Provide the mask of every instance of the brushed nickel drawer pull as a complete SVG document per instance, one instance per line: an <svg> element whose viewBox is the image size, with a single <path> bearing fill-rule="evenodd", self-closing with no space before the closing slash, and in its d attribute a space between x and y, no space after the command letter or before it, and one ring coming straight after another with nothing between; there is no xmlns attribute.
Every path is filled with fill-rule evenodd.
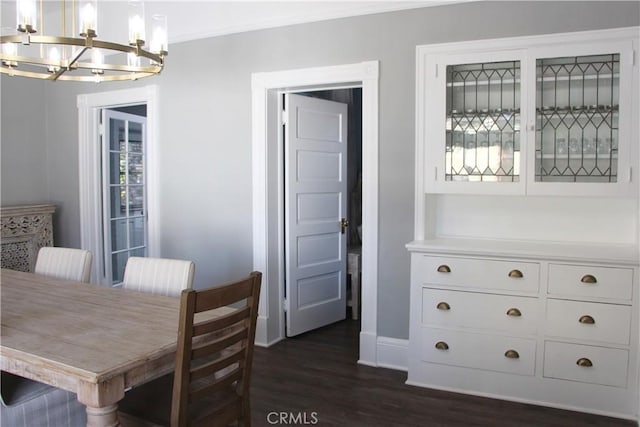
<svg viewBox="0 0 640 427"><path fill-rule="evenodd" d="M510 349L505 352L505 357L512 359L517 359L519 358L519 354L516 350Z"/></svg>
<svg viewBox="0 0 640 427"><path fill-rule="evenodd" d="M450 310L450 305L446 302L441 302L437 304L437 309L442 310Z"/></svg>
<svg viewBox="0 0 640 427"><path fill-rule="evenodd" d="M575 363L579 366L584 367L592 367L593 365L593 363L587 358L581 358Z"/></svg>
<svg viewBox="0 0 640 427"><path fill-rule="evenodd" d="M593 317L588 315L584 315L579 318L579 323L584 324L595 324L595 321Z"/></svg>
<svg viewBox="0 0 640 427"><path fill-rule="evenodd" d="M516 317L520 317L522 314L520 310L516 308L511 308L505 313L509 316Z"/></svg>
<svg viewBox="0 0 640 427"><path fill-rule="evenodd" d="M597 283L597 280L595 276L588 274L582 277L580 281L585 284L593 284Z"/></svg>
<svg viewBox="0 0 640 427"><path fill-rule="evenodd" d="M445 273L450 273L451 271L450 267L447 265L440 265L437 269L438 272Z"/></svg>
<svg viewBox="0 0 640 427"><path fill-rule="evenodd" d="M435 348L439 350L448 350L449 348L448 344L446 342L440 341L435 344Z"/></svg>
<svg viewBox="0 0 640 427"><path fill-rule="evenodd" d="M519 270L517 269L513 269L515 270L511 270L508 274L508 277L515 278L521 278L523 277L523 273Z"/></svg>

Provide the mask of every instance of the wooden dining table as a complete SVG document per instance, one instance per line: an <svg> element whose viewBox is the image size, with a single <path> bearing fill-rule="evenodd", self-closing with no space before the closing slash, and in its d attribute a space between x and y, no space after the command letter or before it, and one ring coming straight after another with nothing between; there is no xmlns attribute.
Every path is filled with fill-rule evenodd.
<svg viewBox="0 0 640 427"><path fill-rule="evenodd" d="M76 393L79 401L87 407L87 427L118 426L117 402L122 399L127 389L147 382L173 371L176 350L179 309L179 298L162 296L97 285L52 278L35 274L2 269L0 278L1 314L0 366L2 370ZM216 314L223 315L233 309L223 308Z"/></svg>

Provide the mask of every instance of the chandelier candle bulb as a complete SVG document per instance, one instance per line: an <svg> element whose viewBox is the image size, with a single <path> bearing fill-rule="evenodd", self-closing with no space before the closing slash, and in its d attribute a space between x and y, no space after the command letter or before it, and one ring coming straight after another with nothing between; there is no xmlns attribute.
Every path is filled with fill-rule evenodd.
<svg viewBox="0 0 640 427"><path fill-rule="evenodd" d="M145 38L144 2L135 0L129 1L129 44L133 46L140 45L144 45Z"/></svg>
<svg viewBox="0 0 640 427"><path fill-rule="evenodd" d="M79 15L79 22L80 36L85 37L97 37L97 0L84 0L80 2Z"/></svg>
<svg viewBox="0 0 640 427"><path fill-rule="evenodd" d="M59 64L61 59L61 55L59 49L54 46L49 49L48 54L48 59L53 62L55 62ZM59 71L61 66L57 65L49 65L47 70L51 73L55 73Z"/></svg>
<svg viewBox="0 0 640 427"><path fill-rule="evenodd" d="M17 30L21 32L28 33L33 33L37 31L36 28L37 15L36 0L17 0L16 4L17 16Z"/></svg>
<svg viewBox="0 0 640 427"><path fill-rule="evenodd" d="M152 35L150 47L150 51L157 54L164 56L167 54L168 47L167 32L167 15L153 15L151 19L152 19Z"/></svg>
<svg viewBox="0 0 640 427"><path fill-rule="evenodd" d="M18 54L18 45L15 43L2 43L2 53L8 57L17 56ZM1 62L6 66L9 67L17 67L18 63L15 61L6 59ZM3 30L3 36L5 33L4 28Z"/></svg>
<svg viewBox="0 0 640 427"><path fill-rule="evenodd" d="M140 65L140 57L133 52L127 53L127 57L128 65L132 67L139 67Z"/></svg>
<svg viewBox="0 0 640 427"><path fill-rule="evenodd" d="M90 71L94 74L103 74L104 70L100 67L105 64L104 63L104 58L102 53L97 49L93 49L92 53L91 58L93 65L97 67L95 68L94 68Z"/></svg>

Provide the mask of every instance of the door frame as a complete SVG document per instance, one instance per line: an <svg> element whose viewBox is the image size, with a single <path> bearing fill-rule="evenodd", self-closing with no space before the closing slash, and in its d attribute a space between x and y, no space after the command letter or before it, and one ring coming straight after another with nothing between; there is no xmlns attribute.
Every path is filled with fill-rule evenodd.
<svg viewBox="0 0 640 427"><path fill-rule="evenodd" d="M376 341L377 336L378 244L378 180L379 158L378 151L379 61L366 61L361 63L270 72L252 74L252 156L253 268L263 272L263 282L256 335L256 345L269 346L285 338L284 299L283 291L284 279L284 244L283 237L284 197L282 184L284 168L282 132L282 93L362 87L362 241L362 307L360 341L360 355L358 363L377 366Z"/></svg>
<svg viewBox="0 0 640 427"><path fill-rule="evenodd" d="M159 98L157 85L150 85L138 88L77 95L79 137L79 196L81 248L89 250L94 254L91 282L106 285L111 285L101 281L103 275L98 273L104 270L104 252L102 242L102 174L100 132L100 109L139 104L147 104L147 131L146 135L147 151L147 167L146 171L148 220L148 256L159 256L159 210L157 193L158 173L157 150L159 122L158 118Z"/></svg>

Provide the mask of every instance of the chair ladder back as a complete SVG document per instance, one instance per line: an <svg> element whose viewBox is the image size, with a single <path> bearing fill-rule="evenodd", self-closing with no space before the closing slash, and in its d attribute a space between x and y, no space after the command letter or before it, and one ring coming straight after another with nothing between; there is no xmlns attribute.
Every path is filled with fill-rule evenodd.
<svg viewBox="0 0 640 427"><path fill-rule="evenodd" d="M245 358L245 348L238 348L237 350L221 358L208 363L204 364L192 369L191 370L190 374L193 381L203 378L216 373L224 368L242 360Z"/></svg>
<svg viewBox="0 0 640 427"><path fill-rule="evenodd" d="M195 311L196 291L190 289L186 289L181 292L179 323L178 337L176 359L176 364L172 397L171 427L186 427L188 420L188 394L182 391L189 390L190 380L189 374L191 359L191 355L193 324Z"/></svg>
<svg viewBox="0 0 640 427"><path fill-rule="evenodd" d="M193 336L200 336L214 331L218 331L250 318L250 307L245 307L236 311L212 320L205 321L194 324L193 332Z"/></svg>
<svg viewBox="0 0 640 427"><path fill-rule="evenodd" d="M244 341L247 339L249 332L246 328L242 328L226 334L212 342L195 345L192 347L191 356L192 362L199 359L215 354L236 344L241 343L242 347L245 347Z"/></svg>
<svg viewBox="0 0 640 427"><path fill-rule="evenodd" d="M240 281L205 290L198 293L195 311L197 313L214 309L220 307L229 305L251 296L252 292L252 287L253 279L251 276L248 278Z"/></svg>
<svg viewBox="0 0 640 427"><path fill-rule="evenodd" d="M246 352L246 356L244 360L245 366L245 370L240 392L243 397L242 418L244 425L251 426L250 391L250 387L251 381L253 353L255 338L258 313L260 291L262 274L259 272L255 272L250 275L253 276L252 291L250 296L246 300L246 304L250 307L251 317L249 320L249 330L248 343Z"/></svg>
<svg viewBox="0 0 640 427"><path fill-rule="evenodd" d="M184 290L181 295L179 332L171 416L171 427L184 427L195 420L189 420L190 405L197 405L200 400L205 399L200 405L208 405L212 396L216 396L215 404L216 410L203 417L204 425L223 425L235 419L241 420L241 425L251 426L250 416L249 389L261 278L261 273L253 272L247 278L221 286L199 291L193 290ZM244 301L243 306L228 314L215 318L195 323L194 315ZM220 392L224 398L218 399ZM192 425L200 425L196 422Z"/></svg>

